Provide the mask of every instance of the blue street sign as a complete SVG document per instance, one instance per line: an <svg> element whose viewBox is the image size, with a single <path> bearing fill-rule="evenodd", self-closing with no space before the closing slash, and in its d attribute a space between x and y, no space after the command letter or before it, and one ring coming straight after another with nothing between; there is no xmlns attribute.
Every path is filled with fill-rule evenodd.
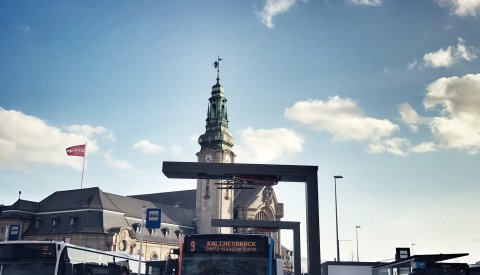
<svg viewBox="0 0 480 275"><path fill-rule="evenodd" d="M20 225L10 225L9 227L9 231L8 240L10 241L14 241L19 240L20 234Z"/></svg>
<svg viewBox="0 0 480 275"><path fill-rule="evenodd" d="M146 214L146 228L152 229L153 228L160 228L161 222L161 209L159 208L148 208Z"/></svg>

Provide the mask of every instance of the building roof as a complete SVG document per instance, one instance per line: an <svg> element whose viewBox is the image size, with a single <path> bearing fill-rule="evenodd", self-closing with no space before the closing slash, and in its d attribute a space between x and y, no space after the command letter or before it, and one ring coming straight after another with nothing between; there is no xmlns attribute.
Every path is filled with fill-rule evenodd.
<svg viewBox="0 0 480 275"><path fill-rule="evenodd" d="M256 186L252 189L239 189L235 190L235 198L234 203L235 201L235 206L242 207L247 207L251 205L259 196L261 196L264 186Z"/></svg>
<svg viewBox="0 0 480 275"><path fill-rule="evenodd" d="M100 188L96 187L90 188L59 191L55 192L39 202L39 207L38 212L44 212L61 211L85 209L102 209L120 212L121 211L105 194Z"/></svg>
<svg viewBox="0 0 480 275"><path fill-rule="evenodd" d="M191 190L186 190L169 192L148 194L130 195L128 197L159 203L166 205L187 209L194 210L196 209L196 188Z"/></svg>
<svg viewBox="0 0 480 275"><path fill-rule="evenodd" d="M414 255L407 258L398 260L390 263L385 263L374 267L374 269L386 267L394 267L403 266L407 265L410 266L410 262L415 262L434 263L438 262L457 258L470 255L467 253L459 253L455 254L436 254L418 255Z"/></svg>
<svg viewBox="0 0 480 275"><path fill-rule="evenodd" d="M142 208L162 208L161 222L170 225L172 233L171 239L175 236L174 231L178 229L189 232L194 229L195 210L182 208L155 202L103 192L99 187L59 191L53 193L38 203L23 200L19 200L12 205L4 208L1 218L25 218L34 221L25 233L25 236L77 233L108 233L122 227L131 227L135 223L139 223L142 216ZM181 193L192 196L194 190L189 190ZM152 236L153 240L158 237ZM159 195L159 199L163 197Z"/></svg>
<svg viewBox="0 0 480 275"><path fill-rule="evenodd" d="M36 202L26 200L18 199L15 203L9 206L5 206L3 210L17 210L29 212L36 212L38 208L38 203Z"/></svg>

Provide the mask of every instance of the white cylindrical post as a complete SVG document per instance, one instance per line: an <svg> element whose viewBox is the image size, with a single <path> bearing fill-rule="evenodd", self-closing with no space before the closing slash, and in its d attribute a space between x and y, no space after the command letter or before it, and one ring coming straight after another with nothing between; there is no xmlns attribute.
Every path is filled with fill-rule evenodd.
<svg viewBox="0 0 480 275"><path fill-rule="evenodd" d="M143 252L142 254L143 238L143 234L144 220L145 210L145 206L143 206L141 215L140 232L140 244L139 255L138 272L137 274L140 275L141 269L141 263Z"/></svg>

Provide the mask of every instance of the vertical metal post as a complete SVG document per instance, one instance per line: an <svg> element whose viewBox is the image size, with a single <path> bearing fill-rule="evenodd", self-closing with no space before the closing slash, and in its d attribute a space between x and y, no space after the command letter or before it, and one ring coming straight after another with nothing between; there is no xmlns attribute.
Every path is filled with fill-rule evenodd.
<svg viewBox="0 0 480 275"><path fill-rule="evenodd" d="M334 176L335 194L335 207L336 225L336 235L337 253L337 261L340 261L340 254L339 241L338 224L338 220L337 203L337 193L336 182L337 178L343 178L342 176L336 175L338 176Z"/></svg>
<svg viewBox="0 0 480 275"><path fill-rule="evenodd" d="M359 262L359 255L358 240L358 228L362 228L360 226L356 226L356 242L357 258L357 262Z"/></svg>
<svg viewBox="0 0 480 275"><path fill-rule="evenodd" d="M141 217L140 230L140 244L139 255L138 272L137 274L140 275L141 269L141 263L143 252L142 254L143 238L143 230L145 210L145 206L143 206L142 209Z"/></svg>
<svg viewBox="0 0 480 275"><path fill-rule="evenodd" d="M297 275L301 274L301 249L300 242L301 244L300 235L300 224L298 223L296 227L293 231L294 235L294 274Z"/></svg>
<svg viewBox="0 0 480 275"><path fill-rule="evenodd" d="M307 238L308 266L308 274L321 274L321 266L320 243L319 215L318 186L317 173L313 173L307 177L306 186L305 190L307 203L306 208Z"/></svg>

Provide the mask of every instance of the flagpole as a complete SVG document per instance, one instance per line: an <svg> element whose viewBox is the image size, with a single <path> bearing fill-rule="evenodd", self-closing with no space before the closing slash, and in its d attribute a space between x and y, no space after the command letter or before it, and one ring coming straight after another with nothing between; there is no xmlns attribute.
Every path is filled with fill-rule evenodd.
<svg viewBox="0 0 480 275"><path fill-rule="evenodd" d="M81 183L81 190L83 187L83 181L84 169L86 154L86 144L88 143L85 143L84 154L83 159L84 157L83 162L82 168Z"/></svg>

